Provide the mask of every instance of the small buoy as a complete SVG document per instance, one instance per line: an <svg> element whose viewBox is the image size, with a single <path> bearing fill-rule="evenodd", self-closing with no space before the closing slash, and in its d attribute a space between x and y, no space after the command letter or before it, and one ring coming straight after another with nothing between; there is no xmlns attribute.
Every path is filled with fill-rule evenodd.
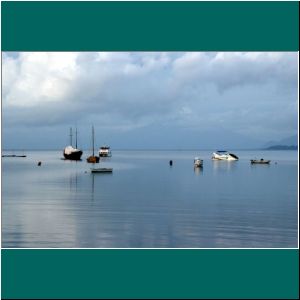
<svg viewBox="0 0 300 300"><path fill-rule="evenodd" d="M173 161L171 159L169 162L170 167L171 166L173 165Z"/></svg>
<svg viewBox="0 0 300 300"><path fill-rule="evenodd" d="M40 160L37 165L40 166L41 166L42 162Z"/></svg>

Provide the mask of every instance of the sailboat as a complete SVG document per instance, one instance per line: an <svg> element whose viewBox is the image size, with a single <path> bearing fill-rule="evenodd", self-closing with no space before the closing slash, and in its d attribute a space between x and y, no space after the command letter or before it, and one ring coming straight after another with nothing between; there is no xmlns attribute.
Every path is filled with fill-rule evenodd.
<svg viewBox="0 0 300 300"><path fill-rule="evenodd" d="M93 153L91 157L90 155L87 159L87 162L90 163L99 163L99 157L97 156L95 156L94 149L94 126L92 126L92 141Z"/></svg>
<svg viewBox="0 0 300 300"><path fill-rule="evenodd" d="M66 147L65 148L63 152L64 157L68 160L80 160L83 153L81 150L77 149L77 127L76 130L76 144L75 148L73 148L72 143L72 128L70 128L70 145Z"/></svg>

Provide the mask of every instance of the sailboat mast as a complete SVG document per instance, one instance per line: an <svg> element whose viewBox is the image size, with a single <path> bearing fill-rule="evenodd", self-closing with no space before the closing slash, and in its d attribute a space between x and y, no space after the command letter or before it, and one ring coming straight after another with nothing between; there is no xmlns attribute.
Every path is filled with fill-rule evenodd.
<svg viewBox="0 0 300 300"><path fill-rule="evenodd" d="M94 155L94 126L92 126L92 139L93 153L93 157Z"/></svg>
<svg viewBox="0 0 300 300"><path fill-rule="evenodd" d="M72 128L70 128L70 144L72 147Z"/></svg>
<svg viewBox="0 0 300 300"><path fill-rule="evenodd" d="M77 126L76 129L76 144L75 148L77 149Z"/></svg>

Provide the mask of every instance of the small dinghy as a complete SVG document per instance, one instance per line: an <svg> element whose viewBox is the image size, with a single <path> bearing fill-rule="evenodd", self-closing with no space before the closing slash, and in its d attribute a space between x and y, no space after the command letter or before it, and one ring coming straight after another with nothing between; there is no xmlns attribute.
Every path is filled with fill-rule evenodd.
<svg viewBox="0 0 300 300"><path fill-rule="evenodd" d="M194 162L194 167L202 167L203 165L203 160L198 157L195 157Z"/></svg>
<svg viewBox="0 0 300 300"><path fill-rule="evenodd" d="M111 168L92 168L91 171L93 173L112 173L113 169Z"/></svg>
<svg viewBox="0 0 300 300"><path fill-rule="evenodd" d="M259 160L251 160L251 164L270 164L271 161L269 160L264 160L263 158Z"/></svg>

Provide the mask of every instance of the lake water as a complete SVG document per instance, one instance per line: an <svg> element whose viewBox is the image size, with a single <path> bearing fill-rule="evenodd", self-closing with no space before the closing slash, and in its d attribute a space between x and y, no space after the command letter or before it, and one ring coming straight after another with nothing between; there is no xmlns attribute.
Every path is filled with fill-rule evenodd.
<svg viewBox="0 0 300 300"><path fill-rule="evenodd" d="M297 151L233 151L241 158L238 162L214 161L210 159L212 151L113 151L113 156L102 160L97 166L114 168L112 174L90 174L91 164L86 163L85 158L91 153L85 150L82 162L61 161L62 151L33 151L26 152L27 158L2 158L2 247L41 248L108 248L215 248L298 247L298 202L297 197L298 166ZM271 165L251 165L249 159L261 157L272 160ZM203 169L194 169L193 160L196 155L205 160ZM173 167L169 166L169 159L173 159ZM42 166L37 166L37 161L42 161Z"/></svg>

